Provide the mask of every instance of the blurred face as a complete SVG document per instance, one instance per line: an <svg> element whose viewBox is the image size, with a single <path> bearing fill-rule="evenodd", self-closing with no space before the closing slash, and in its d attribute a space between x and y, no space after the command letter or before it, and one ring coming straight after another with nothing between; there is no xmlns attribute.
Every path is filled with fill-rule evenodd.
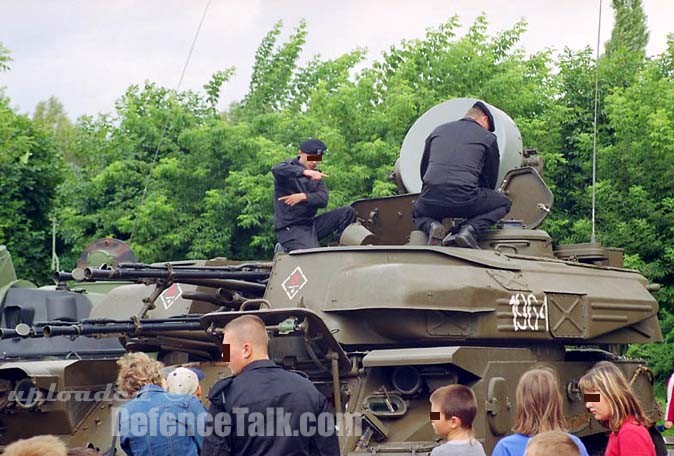
<svg viewBox="0 0 674 456"><path fill-rule="evenodd" d="M241 343L235 333L225 332L223 335L222 343L229 346L229 361L225 363L227 366L234 375L237 375L249 364L252 353L251 347L249 343Z"/></svg>
<svg viewBox="0 0 674 456"><path fill-rule="evenodd" d="M591 395L598 396L599 400L597 402L596 397L590 398L590 401L585 402L586 407L588 410L594 417L598 421L608 421L611 416L611 410L610 405L606 399L605 395L601 394L597 391L588 391L583 393L586 395Z"/></svg>
<svg viewBox="0 0 674 456"><path fill-rule="evenodd" d="M321 156L311 155L301 152L300 151L300 156L299 160L302 165L311 170L312 170L316 169L321 160L316 160L317 157L322 158Z"/></svg>
<svg viewBox="0 0 674 456"><path fill-rule="evenodd" d="M439 417L439 419L431 419L431 423L434 431L437 435L442 436L447 436L450 430L449 422L445 419L444 414L440 411L440 406L436 403L431 402L431 417L434 418Z"/></svg>

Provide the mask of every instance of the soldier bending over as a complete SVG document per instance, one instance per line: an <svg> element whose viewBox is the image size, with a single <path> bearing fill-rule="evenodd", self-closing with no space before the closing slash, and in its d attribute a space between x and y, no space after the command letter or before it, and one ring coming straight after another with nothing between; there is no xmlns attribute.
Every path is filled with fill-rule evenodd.
<svg viewBox="0 0 674 456"><path fill-rule="evenodd" d="M449 237L440 221L446 217L466 218L454 240L459 247L478 248L477 237L509 212L511 205L510 198L493 189L496 187L500 160L497 139L494 133L494 121L491 113L484 103L478 101L468 111L463 119L438 126L427 138L421 163L421 172L423 183L421 193L415 204L413 214L415 226L429 235L429 244L434 245L449 243Z"/></svg>

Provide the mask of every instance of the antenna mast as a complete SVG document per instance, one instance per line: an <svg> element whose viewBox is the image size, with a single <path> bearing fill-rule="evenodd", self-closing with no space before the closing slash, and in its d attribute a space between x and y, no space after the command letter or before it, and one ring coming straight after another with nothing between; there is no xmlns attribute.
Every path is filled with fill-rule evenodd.
<svg viewBox="0 0 674 456"><path fill-rule="evenodd" d="M208 10L212 0L207 0L199 23L194 36L175 91L178 92L180 89L198 37L205 19ZM154 166L157 160L162 141L167 131L170 119L167 117L160 135L153 157L148 175L145 180L144 188L143 189L140 200L140 205L144 201ZM128 240L129 244L132 241L138 225L139 218L136 215L134 225Z"/></svg>
<svg viewBox="0 0 674 456"><path fill-rule="evenodd" d="M591 234L590 243L596 243L595 224L596 200L596 159L597 137L597 124L598 112L599 92L598 87L599 65L600 41L602 4L603 0L599 0L599 13L597 37L596 58L595 87L594 113L593 128L593 142L592 165L592 193Z"/></svg>

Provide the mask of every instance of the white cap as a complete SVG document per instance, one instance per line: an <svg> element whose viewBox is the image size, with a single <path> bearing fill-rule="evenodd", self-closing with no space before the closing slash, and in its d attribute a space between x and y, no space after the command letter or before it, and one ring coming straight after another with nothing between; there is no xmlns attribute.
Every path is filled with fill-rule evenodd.
<svg viewBox="0 0 674 456"><path fill-rule="evenodd" d="M167 390L169 393L191 395L195 394L199 385L199 380L197 374L193 371L187 368L179 367L169 373L166 378L168 387Z"/></svg>

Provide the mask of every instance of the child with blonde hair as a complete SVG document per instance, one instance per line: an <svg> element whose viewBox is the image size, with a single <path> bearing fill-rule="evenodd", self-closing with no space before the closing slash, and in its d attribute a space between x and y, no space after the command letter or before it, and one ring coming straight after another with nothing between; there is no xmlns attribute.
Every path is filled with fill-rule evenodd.
<svg viewBox="0 0 674 456"><path fill-rule="evenodd" d="M16 441L9 445L4 449L3 456L66 456L67 449L64 443L57 437L53 435L42 435Z"/></svg>
<svg viewBox="0 0 674 456"><path fill-rule="evenodd" d="M537 434L549 431L557 431L566 432L566 423L563 411L563 401L558 381L554 372L545 368L538 368L527 371L523 374L518 383L516 393L516 402L515 423L512 429L514 433L507 436L498 441L491 456L521 456L525 454L526 447L530 439ZM581 440L569 433L569 436L578 447L582 456L589 456Z"/></svg>
<svg viewBox="0 0 674 456"><path fill-rule="evenodd" d="M119 438L120 446L128 456L141 456L174 454L182 456L199 456L203 443L203 434L197 426L200 418L205 418L206 410L196 396L171 394L164 391L165 381L161 374L162 364L142 352L126 354L116 362L119 366L118 387L124 396L131 399L120 407L118 420ZM171 423L170 427L162 423Z"/></svg>
<svg viewBox="0 0 674 456"><path fill-rule="evenodd" d="M606 360L598 363L579 380L579 386L586 398L586 406L595 419L608 427L611 431L605 452L605 456L656 456L655 447L647 428L652 424L643 411L624 375L616 365Z"/></svg>
<svg viewBox="0 0 674 456"><path fill-rule="evenodd" d="M535 435L530 439L526 447L525 456L549 456L554 453L555 456L581 456L580 450L569 434L565 432L557 431L549 431Z"/></svg>

